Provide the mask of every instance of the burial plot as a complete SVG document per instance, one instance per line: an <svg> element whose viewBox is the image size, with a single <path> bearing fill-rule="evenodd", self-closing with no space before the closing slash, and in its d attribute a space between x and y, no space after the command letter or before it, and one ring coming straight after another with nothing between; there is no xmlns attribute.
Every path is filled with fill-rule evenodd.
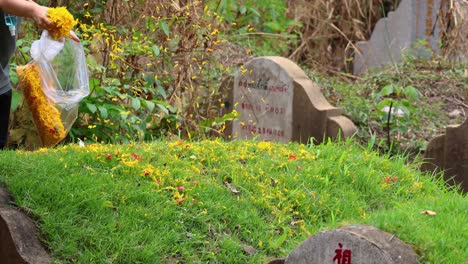
<svg viewBox="0 0 468 264"><path fill-rule="evenodd" d="M372 264L376 263L383 264L414 264L418 263L418 258L412 248L393 235L382 231L372 226L360 225L352 225L333 230L319 233L310 237L290 253L285 260L276 260L269 263L304 264L349 264L353 263L366 264Z"/></svg>
<svg viewBox="0 0 468 264"><path fill-rule="evenodd" d="M450 126L446 128L446 134L432 139L429 143L424 156L425 163L420 168L425 171L444 170L444 179L450 184L461 184L461 191L468 192L468 118L461 126Z"/></svg>
<svg viewBox="0 0 468 264"><path fill-rule="evenodd" d="M376 25L369 41L362 41L356 43L357 50L354 59L354 64L353 71L355 75L362 74L371 68L378 68L388 64L401 62L403 52L409 52L413 55L417 55L430 56L425 50L428 48L437 54L439 53L440 30L437 17L441 4L441 0L403 0L395 12L389 12L388 16L379 20ZM414 44L421 40L425 40L427 46L414 49Z"/></svg>
<svg viewBox="0 0 468 264"><path fill-rule="evenodd" d="M224 84L233 87L229 100L225 103L228 112L234 109L240 113L240 117L233 122L226 132L236 139L251 139L257 136L259 140L282 142L294 141L306 143L312 138L317 142L321 142L326 138L345 138L354 134L357 130L352 121L341 115L340 110L330 105L322 94L318 86L311 80L306 75L294 62L282 57L261 57L250 60L242 66L235 77L225 82Z"/></svg>

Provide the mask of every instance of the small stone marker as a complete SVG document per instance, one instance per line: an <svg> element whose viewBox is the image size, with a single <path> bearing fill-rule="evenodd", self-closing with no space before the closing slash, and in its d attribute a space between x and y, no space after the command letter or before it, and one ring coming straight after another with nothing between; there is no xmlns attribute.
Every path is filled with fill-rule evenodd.
<svg viewBox="0 0 468 264"><path fill-rule="evenodd" d="M449 126L445 129L447 134L433 138L429 143L424 156L424 160L426 163L421 166L421 170L425 171L444 170L444 178L450 184L461 184L461 190L464 192L468 192L468 118L461 126Z"/></svg>
<svg viewBox="0 0 468 264"><path fill-rule="evenodd" d="M358 49L354 59L354 67L353 71L356 76L362 74L371 68L379 68L384 65L392 63L397 63L401 61L403 52L412 50L413 54L426 56L430 55L421 47L417 50L413 50L413 45L420 40L426 40L428 45L427 47L437 54L439 53L440 29L437 22L437 18L441 4L441 0L402 0L400 4L395 12L389 12L388 17L380 19L376 25L369 41L363 41L356 43Z"/></svg>
<svg viewBox="0 0 468 264"><path fill-rule="evenodd" d="M372 226L360 225L352 225L333 230L319 233L310 237L287 256L284 263L289 264L376 264L418 264L418 258L412 248L404 243L393 235L382 231Z"/></svg>
<svg viewBox="0 0 468 264"><path fill-rule="evenodd" d="M227 129L227 133L238 139L251 139L257 136L259 140L282 142L296 141L306 143L313 137L319 143L328 137L335 139L339 136L343 139L354 134L357 130L352 121L341 115L340 110L329 104L322 94L319 88L313 81L309 79L299 66L284 57L260 57L248 61L234 78L225 82L224 85L233 85L232 96L228 101L226 110L230 112L233 108L242 115L232 123L232 127Z"/></svg>

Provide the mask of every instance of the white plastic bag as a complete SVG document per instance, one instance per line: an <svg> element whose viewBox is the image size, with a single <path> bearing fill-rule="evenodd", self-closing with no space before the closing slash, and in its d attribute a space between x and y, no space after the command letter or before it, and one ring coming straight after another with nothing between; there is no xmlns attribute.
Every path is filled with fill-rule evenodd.
<svg viewBox="0 0 468 264"><path fill-rule="evenodd" d="M78 115L78 105L81 100L89 94L89 80L85 54L82 45L64 37L61 41L52 40L47 31L43 31L40 39L34 42L31 47L31 55L34 59L26 67L18 70L19 75L24 97L33 115L34 121L44 147L49 147L53 146L62 140L66 135L76 120ZM40 83L34 81L40 78Z"/></svg>
<svg viewBox="0 0 468 264"><path fill-rule="evenodd" d="M37 62L41 70L41 76L45 82L43 87L46 95L56 103L60 104L71 105L78 103L89 94L89 81L88 72L86 64L86 59L82 45L65 37L62 41L53 40L49 35L47 31L43 31L41 38L33 43L31 47L31 55L35 62Z"/></svg>

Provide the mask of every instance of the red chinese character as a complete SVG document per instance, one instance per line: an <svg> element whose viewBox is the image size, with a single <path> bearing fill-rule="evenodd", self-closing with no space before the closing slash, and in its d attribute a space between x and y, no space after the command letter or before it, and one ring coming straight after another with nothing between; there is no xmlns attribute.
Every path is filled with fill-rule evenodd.
<svg viewBox="0 0 468 264"><path fill-rule="evenodd" d="M352 264L351 259L351 250L347 249L343 251L343 249L342 251L343 246L340 242L339 244L339 249L335 250L336 255L335 256L333 259L333 262L338 261L337 264Z"/></svg>

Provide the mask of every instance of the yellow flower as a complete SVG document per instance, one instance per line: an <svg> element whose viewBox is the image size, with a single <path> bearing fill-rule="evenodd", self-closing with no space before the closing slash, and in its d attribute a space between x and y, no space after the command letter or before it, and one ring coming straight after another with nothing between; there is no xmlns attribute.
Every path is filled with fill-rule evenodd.
<svg viewBox="0 0 468 264"><path fill-rule="evenodd" d="M48 29L49 32L52 37L57 40L63 37L68 37L71 31L77 22L65 7L59 7L55 8L49 8L47 13L49 18L53 25Z"/></svg>
<svg viewBox="0 0 468 264"><path fill-rule="evenodd" d="M41 140L43 147L51 147L55 145L59 142L66 136L67 132L64 127L61 120L61 114L53 102L49 101L43 91L40 78L39 70L36 64L33 64L21 67L17 67L17 70L20 81L20 85L25 100L33 117L34 122Z"/></svg>

